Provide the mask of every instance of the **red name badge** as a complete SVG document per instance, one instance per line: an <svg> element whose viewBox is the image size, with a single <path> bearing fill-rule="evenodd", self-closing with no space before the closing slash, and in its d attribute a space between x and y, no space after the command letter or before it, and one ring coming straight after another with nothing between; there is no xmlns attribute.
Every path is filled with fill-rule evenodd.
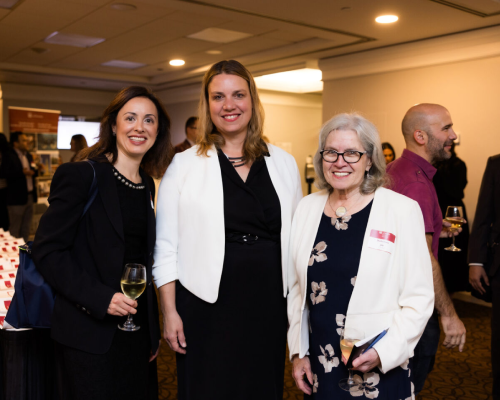
<svg viewBox="0 0 500 400"><path fill-rule="evenodd" d="M10 300L6 300L5 302L4 300L4 304L7 311L8 310L10 306L11 302Z"/></svg>
<svg viewBox="0 0 500 400"><path fill-rule="evenodd" d="M12 289L12 285L10 281L3 281L5 282L5 286L9 289Z"/></svg>
<svg viewBox="0 0 500 400"><path fill-rule="evenodd" d="M0 325L2 325L3 326L5 318L6 317L2 316L0 318Z"/></svg>
<svg viewBox="0 0 500 400"><path fill-rule="evenodd" d="M17 276L13 273L9 273L9 277L11 278L15 278Z"/></svg>
<svg viewBox="0 0 500 400"><path fill-rule="evenodd" d="M368 242L368 247L378 250L390 253L391 255L392 251L393 253L396 236L390 232L386 232L379 230L371 229L370 236Z"/></svg>

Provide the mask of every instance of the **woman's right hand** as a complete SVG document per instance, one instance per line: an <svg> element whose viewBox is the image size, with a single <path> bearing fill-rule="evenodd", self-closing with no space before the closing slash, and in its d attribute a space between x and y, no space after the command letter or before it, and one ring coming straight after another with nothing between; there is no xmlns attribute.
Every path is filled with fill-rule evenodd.
<svg viewBox="0 0 500 400"><path fill-rule="evenodd" d="M137 301L127 298L123 293L118 292L113 295L111 302L108 307L107 312L108 314L116 316L128 316L128 314L136 314L137 310L136 311L137 305Z"/></svg>
<svg viewBox="0 0 500 400"><path fill-rule="evenodd" d="M292 375L298 388L308 395L312 394L313 376L309 359L306 355L302 360L298 355L294 355L292 361L293 365L292 370ZM311 386L307 384L304 378L305 374Z"/></svg>
<svg viewBox="0 0 500 400"><path fill-rule="evenodd" d="M164 318L164 329L163 336L165 340L171 349L181 354L186 354L186 346L187 346L184 333L182 320L177 311L170 310L172 311L165 313Z"/></svg>

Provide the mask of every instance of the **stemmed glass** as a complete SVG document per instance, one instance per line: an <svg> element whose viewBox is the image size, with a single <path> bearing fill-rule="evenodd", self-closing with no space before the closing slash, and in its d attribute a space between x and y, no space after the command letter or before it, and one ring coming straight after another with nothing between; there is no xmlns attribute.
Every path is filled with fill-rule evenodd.
<svg viewBox="0 0 500 400"><path fill-rule="evenodd" d="M146 269L144 265L138 264L130 263L125 265L121 280L121 288L125 296L133 300L137 299L144 291L146 287ZM136 331L140 329L140 326L135 325L131 314L129 313L128 317L123 325L118 325L118 329L125 331Z"/></svg>
<svg viewBox="0 0 500 400"><path fill-rule="evenodd" d="M349 358L355 344L360 341L363 335L359 332L354 329L345 330L347 328L343 328L341 332L340 339L340 346L342 355L346 362ZM359 386L359 384L354 381L352 373L352 369L348 368L349 376L350 377L339 380L339 385L342 390L348 391Z"/></svg>
<svg viewBox="0 0 500 400"><path fill-rule="evenodd" d="M463 210L461 206L448 206L446 211L445 218L446 221L451 223L450 231L453 233L454 231L459 229L465 222L465 220L463 217ZM452 245L444 249L444 250L456 252L460 252L462 250L455 246L455 235L452 235Z"/></svg>

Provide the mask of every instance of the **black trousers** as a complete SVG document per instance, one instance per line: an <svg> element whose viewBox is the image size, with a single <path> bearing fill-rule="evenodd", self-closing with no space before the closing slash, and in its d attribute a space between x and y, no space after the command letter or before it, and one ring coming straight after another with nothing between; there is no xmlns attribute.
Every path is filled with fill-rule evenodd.
<svg viewBox="0 0 500 400"><path fill-rule="evenodd" d="M492 331L491 340L492 365L493 383L493 400L500 400L500 271L497 271L496 275L492 278L490 278L490 283L492 290L492 312L491 327Z"/></svg>

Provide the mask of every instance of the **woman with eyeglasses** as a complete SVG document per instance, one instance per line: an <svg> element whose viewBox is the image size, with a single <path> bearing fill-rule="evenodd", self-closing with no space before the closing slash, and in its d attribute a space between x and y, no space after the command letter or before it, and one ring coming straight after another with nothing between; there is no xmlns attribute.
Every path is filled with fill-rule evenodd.
<svg viewBox="0 0 500 400"><path fill-rule="evenodd" d="M415 201L382 187L385 182L385 163L378 132L373 124L357 114L338 114L322 127L319 138L319 147L314 159L320 192L309 195L299 203L292 225L288 307L289 323L288 343L293 364L293 376L299 389L316 399L344 399L361 396L380 399L407 399L413 396L411 361L415 347L433 310L434 296L431 263L426 243L423 218L419 206ZM354 342L369 338L387 329L385 336L353 362L353 374L350 379L341 350L341 338L353 340L343 348L346 358Z"/></svg>

